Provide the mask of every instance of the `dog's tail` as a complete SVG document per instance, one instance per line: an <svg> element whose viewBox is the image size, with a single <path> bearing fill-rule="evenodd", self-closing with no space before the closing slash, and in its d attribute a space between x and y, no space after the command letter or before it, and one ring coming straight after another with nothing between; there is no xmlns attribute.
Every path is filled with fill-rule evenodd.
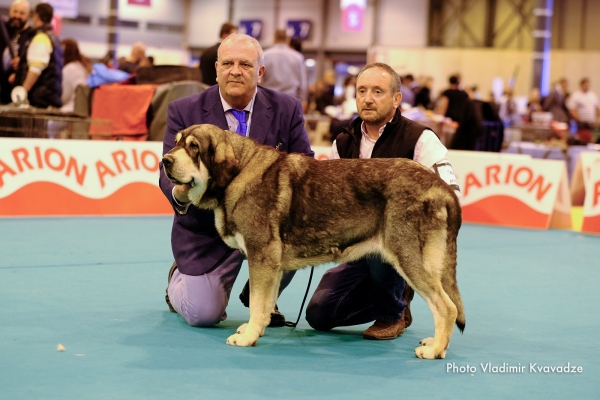
<svg viewBox="0 0 600 400"><path fill-rule="evenodd" d="M446 204L447 216L447 249L446 253L444 273L442 277L442 286L456 307L458 312L456 320L456 324L460 331L463 332L466 324L466 321L463 304L457 283L456 276L457 254L457 237L462 221L462 214L460 205L457 199L454 198Z"/></svg>

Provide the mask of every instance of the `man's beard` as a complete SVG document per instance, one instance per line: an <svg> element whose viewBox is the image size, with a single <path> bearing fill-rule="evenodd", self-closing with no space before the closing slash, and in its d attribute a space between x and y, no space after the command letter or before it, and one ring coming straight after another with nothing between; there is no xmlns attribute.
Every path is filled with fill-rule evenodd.
<svg viewBox="0 0 600 400"><path fill-rule="evenodd" d="M368 114L366 115L362 112L360 112L359 115L362 120L369 123L374 124L379 124L385 120L385 116L381 115L380 114L376 112L375 114ZM372 108L371 111L375 111Z"/></svg>
<svg viewBox="0 0 600 400"><path fill-rule="evenodd" d="M22 30L26 24L26 21L23 21L17 18L10 18L8 22L8 26L13 30L16 32Z"/></svg>

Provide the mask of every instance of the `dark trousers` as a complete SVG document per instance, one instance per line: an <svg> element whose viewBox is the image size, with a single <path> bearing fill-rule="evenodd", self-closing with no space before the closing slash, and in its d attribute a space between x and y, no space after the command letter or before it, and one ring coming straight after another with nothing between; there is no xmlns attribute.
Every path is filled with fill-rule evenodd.
<svg viewBox="0 0 600 400"><path fill-rule="evenodd" d="M307 307L306 318L311 327L318 330L326 331L335 327L356 325L371 322L377 319L396 322L401 318L408 302L402 297L406 283L402 277L388 264L383 262L377 257L370 257L354 262L340 265L326 272L320 282Z"/></svg>

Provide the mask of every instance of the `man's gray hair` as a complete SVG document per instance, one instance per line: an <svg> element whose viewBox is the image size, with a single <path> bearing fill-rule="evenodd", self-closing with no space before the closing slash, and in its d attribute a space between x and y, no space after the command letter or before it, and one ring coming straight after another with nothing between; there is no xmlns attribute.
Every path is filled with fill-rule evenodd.
<svg viewBox="0 0 600 400"><path fill-rule="evenodd" d="M391 87L391 94L393 95L400 91L401 80L399 76L394 69L387 64L378 62L368 64L359 71L357 78L364 72L369 69L376 68L382 69L387 72L390 76L391 82L390 81Z"/></svg>
<svg viewBox="0 0 600 400"><path fill-rule="evenodd" d="M258 59L257 60L259 63L258 67L264 65L264 55L263 50L259 42L254 38L248 35L240 33L232 33L224 39L221 45L231 42L243 42L248 43L255 47L258 55ZM217 60L221 59L220 58L220 47L219 47Z"/></svg>

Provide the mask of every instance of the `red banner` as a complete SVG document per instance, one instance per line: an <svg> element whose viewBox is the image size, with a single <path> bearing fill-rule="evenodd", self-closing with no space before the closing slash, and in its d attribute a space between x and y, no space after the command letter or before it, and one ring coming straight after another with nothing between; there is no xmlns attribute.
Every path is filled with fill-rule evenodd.
<svg viewBox="0 0 600 400"><path fill-rule="evenodd" d="M84 215L129 215L172 214L172 208L158 187L159 167L162 151L162 142L83 141L73 140L23 139L2 138L0 142L0 216Z"/></svg>

